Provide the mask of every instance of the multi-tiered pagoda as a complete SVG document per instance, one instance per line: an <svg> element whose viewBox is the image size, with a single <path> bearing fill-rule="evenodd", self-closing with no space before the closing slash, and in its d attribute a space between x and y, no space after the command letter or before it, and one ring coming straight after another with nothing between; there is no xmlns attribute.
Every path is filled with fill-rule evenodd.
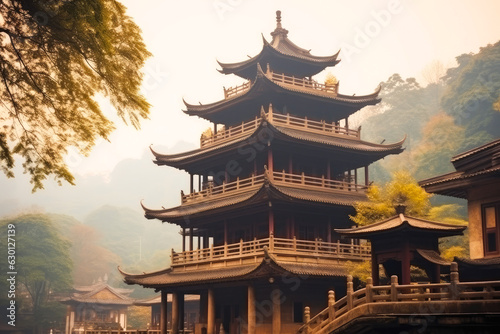
<svg viewBox="0 0 500 334"><path fill-rule="evenodd" d="M190 190L181 194L181 205L167 209L151 209L144 206L145 216L180 226L182 230L182 252L172 251L171 266L161 271L136 275L123 273L126 282L156 289L163 293L163 318L172 311L171 333L175 334L182 330L184 295L200 295L200 315L195 333L294 333L303 321L304 306L312 304L311 313L315 314L327 305L327 290L334 289L339 297L345 292L346 261L370 260L369 248L340 238L333 229L352 227L348 215L354 213L353 202L365 199L365 191L369 183L368 165L388 155L401 153L403 141L389 145L374 144L361 140L360 129L349 128L349 116L365 106L379 103L378 89L372 94L361 96L342 95L338 91L338 83L322 84L312 79L314 75L339 62L337 55L318 57L292 43L281 25L281 15L277 11L277 28L272 33L271 43L265 40L262 50L257 56L238 63L219 63L223 74L234 74L246 80L242 85L224 90L224 100L204 105L186 104L186 113L203 118L213 123L213 131L202 136L199 150L170 155L153 151L155 163L184 170L190 174ZM172 309L167 310L167 294L172 294ZM164 319L161 330L168 330Z"/></svg>

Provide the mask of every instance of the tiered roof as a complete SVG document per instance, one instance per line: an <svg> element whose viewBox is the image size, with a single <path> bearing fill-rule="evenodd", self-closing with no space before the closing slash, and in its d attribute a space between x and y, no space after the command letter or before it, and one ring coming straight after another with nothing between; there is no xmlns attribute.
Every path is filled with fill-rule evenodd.
<svg viewBox="0 0 500 334"><path fill-rule="evenodd" d="M340 133L336 134L331 128L324 131L307 131L308 129L295 128L261 113L261 117L257 120L252 128L248 125L249 130L233 136L234 140L227 140L218 145L209 145L194 150L176 154L162 154L151 149L155 157L155 164L160 165L165 165L180 169L196 174L204 172L208 166L215 165L219 162L232 160L244 144L250 144L262 138L272 137L273 145L284 143L292 144L297 150L301 147L307 152L316 151L319 156L328 156L335 157L337 161L342 161L347 170L363 167L388 155L401 153L405 138L398 142L391 144L377 144L364 141L356 137Z"/></svg>
<svg viewBox="0 0 500 334"><path fill-rule="evenodd" d="M138 284L144 287L159 288L180 286L184 287L191 286L195 287L200 285L205 286L211 283L216 283L233 282L236 280L246 280L272 276L279 276L292 274L299 275L307 275L308 278L321 277L345 277L347 273L346 267L340 264L302 263L282 261L278 260L270 253L267 250L264 257L260 260L253 264L222 267L214 267L209 269L197 270L187 270L180 267L164 269L160 271L142 274L133 274L127 273L118 268L124 277L124 281L128 284Z"/></svg>
<svg viewBox="0 0 500 334"><path fill-rule="evenodd" d="M246 79L251 80L255 79L256 75L257 65L266 66L270 63L274 70L283 73L294 73L299 77L309 77L323 71L326 67L335 65L340 61L337 58L340 51L333 55L329 56L313 56L310 51L299 47L288 38L288 31L281 26L281 12L277 10L277 28L271 33L272 39L270 43L263 37L263 48L259 54L245 61L234 63L226 63L218 62L222 68L220 72L226 74L234 74Z"/></svg>
<svg viewBox="0 0 500 334"><path fill-rule="evenodd" d="M293 106L293 114L302 117L307 116L329 122L338 121L347 117L367 105L375 105L381 101L378 97L381 87L377 88L375 92L367 95L345 95L337 93L336 90L331 90L313 81L305 80L299 80L269 71L264 72L259 64L256 65L257 74L253 81L247 84L239 91L217 102L206 104L190 104L184 101L187 108L184 112L189 115L201 117L215 123L229 125L237 124L244 120L251 119L256 116L262 105L272 104L276 106Z"/></svg>

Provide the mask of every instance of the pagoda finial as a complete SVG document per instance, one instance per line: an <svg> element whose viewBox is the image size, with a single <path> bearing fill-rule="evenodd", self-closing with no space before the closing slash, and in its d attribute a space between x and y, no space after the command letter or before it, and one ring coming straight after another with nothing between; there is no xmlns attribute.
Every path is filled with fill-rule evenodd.
<svg viewBox="0 0 500 334"><path fill-rule="evenodd" d="M285 37L287 36L288 32L288 30L282 28L281 19L281 12L282 11L278 10L276 12L276 23L277 21L276 29L270 34L274 37L277 35L281 35Z"/></svg>

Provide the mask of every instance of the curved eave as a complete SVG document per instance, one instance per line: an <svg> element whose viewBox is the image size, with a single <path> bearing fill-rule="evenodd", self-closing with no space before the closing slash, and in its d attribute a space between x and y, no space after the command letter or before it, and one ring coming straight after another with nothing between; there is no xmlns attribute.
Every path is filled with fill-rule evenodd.
<svg viewBox="0 0 500 334"><path fill-rule="evenodd" d="M440 237L458 235L462 234L467 227L468 226L460 226L441 223L431 221L407 216L400 214L400 215L369 225L347 229L335 229L335 231L343 236L365 239L371 239L375 237L406 231L430 233L434 234Z"/></svg>
<svg viewBox="0 0 500 334"><path fill-rule="evenodd" d="M219 72L225 74L234 74L247 79L252 79L255 77L257 64L263 62L262 65L266 66L267 63L271 63L271 66L277 66L284 61L291 67L295 67L296 70L302 67L302 73L297 74L302 77L315 75L323 70L327 67L334 66L339 63L338 57L340 50L335 54L330 56L316 56L312 55L307 51L297 46L286 37L276 48L271 44L262 35L263 41L263 46L259 54L244 61L233 63L224 63L216 60L221 68ZM272 58L276 58L276 61L272 61ZM294 62L296 66L291 66Z"/></svg>
<svg viewBox="0 0 500 334"><path fill-rule="evenodd" d="M344 191L334 192L324 191L320 189L303 189L295 187L292 185L275 185L272 180L267 180L258 187L247 189L249 190L235 195L227 194L229 196L208 198L203 201L195 201L186 203L179 206L167 209L150 209L140 202L145 214L146 219L156 219L181 226L188 226L185 218L189 216L192 220L204 216L208 216L225 212L236 211L251 206L255 207L260 203L266 204L270 200L274 200L286 202L326 205L332 205L344 207L352 207L355 202L366 200L365 194L360 192L354 192Z"/></svg>
<svg viewBox="0 0 500 334"><path fill-rule="evenodd" d="M372 94L357 96L352 96L340 94L333 94L311 89L306 91L292 86L276 82L267 77L260 66L257 64L257 75L249 89L245 92L230 98L207 104L202 104L196 105L183 101L187 109L183 110L186 114L203 118L216 123L224 124L228 123L223 119L225 114L230 115L235 114L228 109L250 101L249 108L260 108L258 98L267 94L272 93L280 95L290 95L309 104L314 104L318 107L325 110L334 110L333 105L345 107L335 115L329 112L331 120L337 121L346 117L358 110L368 105L374 105L382 101L378 96L382 86L379 86ZM238 118L240 121L243 116L241 115ZM325 120L330 121L330 119Z"/></svg>
<svg viewBox="0 0 500 334"><path fill-rule="evenodd" d="M280 140L302 144L312 143L322 145L321 149L329 150L336 148L344 151L357 152L365 156L371 156L363 163L370 163L391 154L399 154L404 150L402 147L406 139L406 135L401 141L391 144L377 144L364 141L354 138L324 135L277 126L263 120L260 126L255 131L231 141L219 145L215 145L205 148L196 149L191 151L169 155L159 153L150 148L155 158L154 162L158 165L165 165L194 172L192 164L197 161L201 162L208 157L212 155L221 155L239 149L253 137L258 138L260 132L265 127L271 130L275 135L273 140Z"/></svg>
<svg viewBox="0 0 500 334"><path fill-rule="evenodd" d="M265 250L265 254L261 261L250 265L242 265L195 270L177 270L177 268L170 268L155 272L136 275L127 273L118 268L126 284L136 284L151 288L168 288L168 287L201 285L245 280L289 274L300 275L304 275L308 277L344 277L348 274L343 265L330 265L311 263L295 263L276 260L273 255Z"/></svg>

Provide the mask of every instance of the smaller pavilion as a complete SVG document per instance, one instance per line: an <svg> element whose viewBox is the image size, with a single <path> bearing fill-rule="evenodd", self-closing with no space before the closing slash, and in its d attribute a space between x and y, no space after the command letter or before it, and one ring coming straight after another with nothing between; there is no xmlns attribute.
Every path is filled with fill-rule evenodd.
<svg viewBox="0 0 500 334"><path fill-rule="evenodd" d="M133 305L134 300L128 296L133 292L133 289L114 288L110 286L105 282L101 281L92 285L75 287L71 296L62 300L61 303L67 305L67 311L65 333L70 334L76 331L95 330L125 330L127 327L127 310L129 306Z"/></svg>
<svg viewBox="0 0 500 334"><path fill-rule="evenodd" d="M396 208L397 215L382 221L369 225L347 229L335 229L335 231L344 237L359 239L366 239L371 242L372 258L372 276L374 285L379 285L379 265L382 264L388 276L397 275L400 280L399 284L410 284L410 265L415 265L425 270L427 275L432 282L440 282L441 265L450 266L449 262L440 257L438 245L439 238L463 234L467 226L460 226L440 223L404 215L405 207L399 204Z"/></svg>

